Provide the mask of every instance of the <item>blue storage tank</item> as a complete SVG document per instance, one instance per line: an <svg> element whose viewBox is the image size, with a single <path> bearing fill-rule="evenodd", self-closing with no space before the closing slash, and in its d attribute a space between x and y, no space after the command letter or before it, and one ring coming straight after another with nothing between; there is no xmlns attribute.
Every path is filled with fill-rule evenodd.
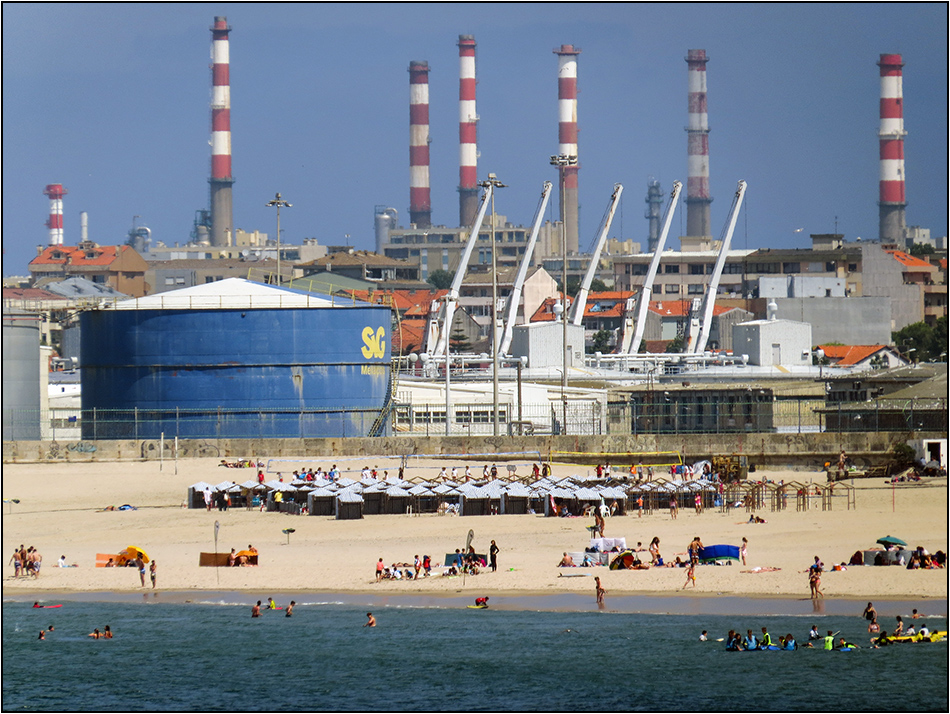
<svg viewBox="0 0 950 714"><path fill-rule="evenodd" d="M185 438L274 438L363 436L384 434L386 419L382 417L390 398L390 341L391 313L388 307L314 295L239 279L232 279L118 303L112 308L84 312L81 317L81 340L83 439L158 438L160 434Z"/></svg>

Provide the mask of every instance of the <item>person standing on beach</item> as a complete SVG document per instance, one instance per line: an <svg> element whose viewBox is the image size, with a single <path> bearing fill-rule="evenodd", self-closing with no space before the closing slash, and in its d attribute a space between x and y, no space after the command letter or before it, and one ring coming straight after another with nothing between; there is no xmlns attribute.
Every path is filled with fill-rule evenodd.
<svg viewBox="0 0 950 714"><path fill-rule="evenodd" d="M135 566L138 568L142 587L145 587L145 578L146 570L145 563L140 552L138 552L135 561Z"/></svg>
<svg viewBox="0 0 950 714"><path fill-rule="evenodd" d="M256 605L252 606L252 610L251 617L254 618L259 618L261 610L261 603L259 599L256 604Z"/></svg>
<svg viewBox="0 0 950 714"><path fill-rule="evenodd" d="M670 497L669 505L671 518L674 520L677 518L678 505L675 495Z"/></svg>
<svg viewBox="0 0 950 714"><path fill-rule="evenodd" d="M651 556L651 565L659 565L661 559L659 551L659 545L660 541L659 537L654 537L650 544L649 549Z"/></svg>
<svg viewBox="0 0 950 714"><path fill-rule="evenodd" d="M638 496L637 500L638 514L638 518L642 517L643 513L643 499L642 494Z"/></svg>
<svg viewBox="0 0 950 714"><path fill-rule="evenodd" d="M149 567L149 571L152 589L156 589L157 571L157 562L154 560L152 560Z"/></svg>
<svg viewBox="0 0 950 714"><path fill-rule="evenodd" d="M491 540L491 543L489 551L491 572L497 572L497 556L499 549L495 541L496 540Z"/></svg>
<svg viewBox="0 0 950 714"><path fill-rule="evenodd" d="M385 567L382 556L377 560L376 569L376 583L380 582L382 580Z"/></svg>
<svg viewBox="0 0 950 714"><path fill-rule="evenodd" d="M595 579L595 585L596 601L598 605L602 607L604 603L606 592L606 590L602 587L600 578L598 575Z"/></svg>
<svg viewBox="0 0 950 714"><path fill-rule="evenodd" d="M740 548L740 553L742 565L745 566L746 564L747 549L748 543L746 537L742 537L742 544Z"/></svg>

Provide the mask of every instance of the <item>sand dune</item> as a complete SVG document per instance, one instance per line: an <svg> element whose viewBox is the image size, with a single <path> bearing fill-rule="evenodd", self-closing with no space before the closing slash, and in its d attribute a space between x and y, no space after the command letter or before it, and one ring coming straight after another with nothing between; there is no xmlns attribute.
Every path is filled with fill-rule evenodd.
<svg viewBox="0 0 950 714"><path fill-rule="evenodd" d="M19 499L19 504L3 503L4 594L43 593L47 591L140 591L136 570L94 568L96 552L116 552L128 545L141 546L158 564L158 588L177 591L201 590L367 592L438 595L465 591L514 594L593 591L591 577L561 577L557 564L563 551L582 551L588 543L587 520L508 515L477 517L384 515L350 521L232 509L225 513L182 508L188 486L198 481L247 480L253 471L220 468L216 459L179 461L177 476L169 462L161 472L157 463L6 464L3 470L3 499ZM699 566L696 587L684 594L808 597L806 569L817 554L829 569L888 533L932 551L947 550L947 480L915 485L886 486L881 482L856 484L856 510L846 510L845 498L836 499L833 510L762 512L767 524L748 524L746 511L694 513L683 508L675 521L665 511L641 518L631 515L607 519L606 536L625 536L628 546L660 536L662 555L671 561L698 534L705 544L739 544L743 536L749 540L749 565ZM845 572L825 572L821 584L827 598L887 599L946 598L948 578L945 570L911 571L898 567L851 567ZM375 584L374 563L411 562L414 555L429 554L435 563L463 544L470 528L475 532L474 546L483 553L494 538L501 549L498 572L460 579L439 577ZM656 567L647 571L613 571L593 568L611 594L664 593L683 597L684 570ZM255 545L261 553L259 568L198 568L199 552L214 550L214 521L220 521L219 551ZM14 580L10 556L18 544L35 545L45 557L40 578ZM441 462L417 463L407 477L435 478ZM822 480L822 473L775 472L762 475L772 479ZM585 473L576 466L554 465L555 476ZM136 511L102 512L103 506L133 504ZM55 566L60 554L80 567L61 569ZM771 572L747 573L754 567L779 568ZM282 529L295 528L289 539Z"/></svg>

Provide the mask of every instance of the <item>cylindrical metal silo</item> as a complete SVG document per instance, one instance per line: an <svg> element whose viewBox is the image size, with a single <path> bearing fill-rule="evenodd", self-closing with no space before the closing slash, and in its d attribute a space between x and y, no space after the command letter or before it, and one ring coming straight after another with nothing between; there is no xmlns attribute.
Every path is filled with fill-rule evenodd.
<svg viewBox="0 0 950 714"><path fill-rule="evenodd" d="M390 231L397 227L398 215L397 209L380 205L376 205L374 213L374 223L376 246L376 252L383 255L384 245L388 243L390 238Z"/></svg>
<svg viewBox="0 0 950 714"><path fill-rule="evenodd" d="M41 439L40 346L39 317L20 311L4 311L2 317L2 437L3 441L16 440L37 440Z"/></svg>
<svg viewBox="0 0 950 714"><path fill-rule="evenodd" d="M390 397L390 308L337 299L333 302L303 293L233 279L116 304L116 308L87 312L81 316L83 438L157 438L162 433L188 438L247 438L363 436L381 433L379 416ZM246 285L252 294L235 294Z"/></svg>

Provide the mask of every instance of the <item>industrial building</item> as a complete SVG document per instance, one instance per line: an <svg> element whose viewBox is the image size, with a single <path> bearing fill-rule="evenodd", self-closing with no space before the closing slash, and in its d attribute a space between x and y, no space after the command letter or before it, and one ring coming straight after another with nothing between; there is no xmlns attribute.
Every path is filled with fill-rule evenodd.
<svg viewBox="0 0 950 714"><path fill-rule="evenodd" d="M238 279L231 279L143 298L123 301L104 309L84 312L81 317L82 411L83 438L158 438L162 435L193 438L369 436L385 434L384 410L391 399L390 309L349 300L326 298Z"/></svg>

